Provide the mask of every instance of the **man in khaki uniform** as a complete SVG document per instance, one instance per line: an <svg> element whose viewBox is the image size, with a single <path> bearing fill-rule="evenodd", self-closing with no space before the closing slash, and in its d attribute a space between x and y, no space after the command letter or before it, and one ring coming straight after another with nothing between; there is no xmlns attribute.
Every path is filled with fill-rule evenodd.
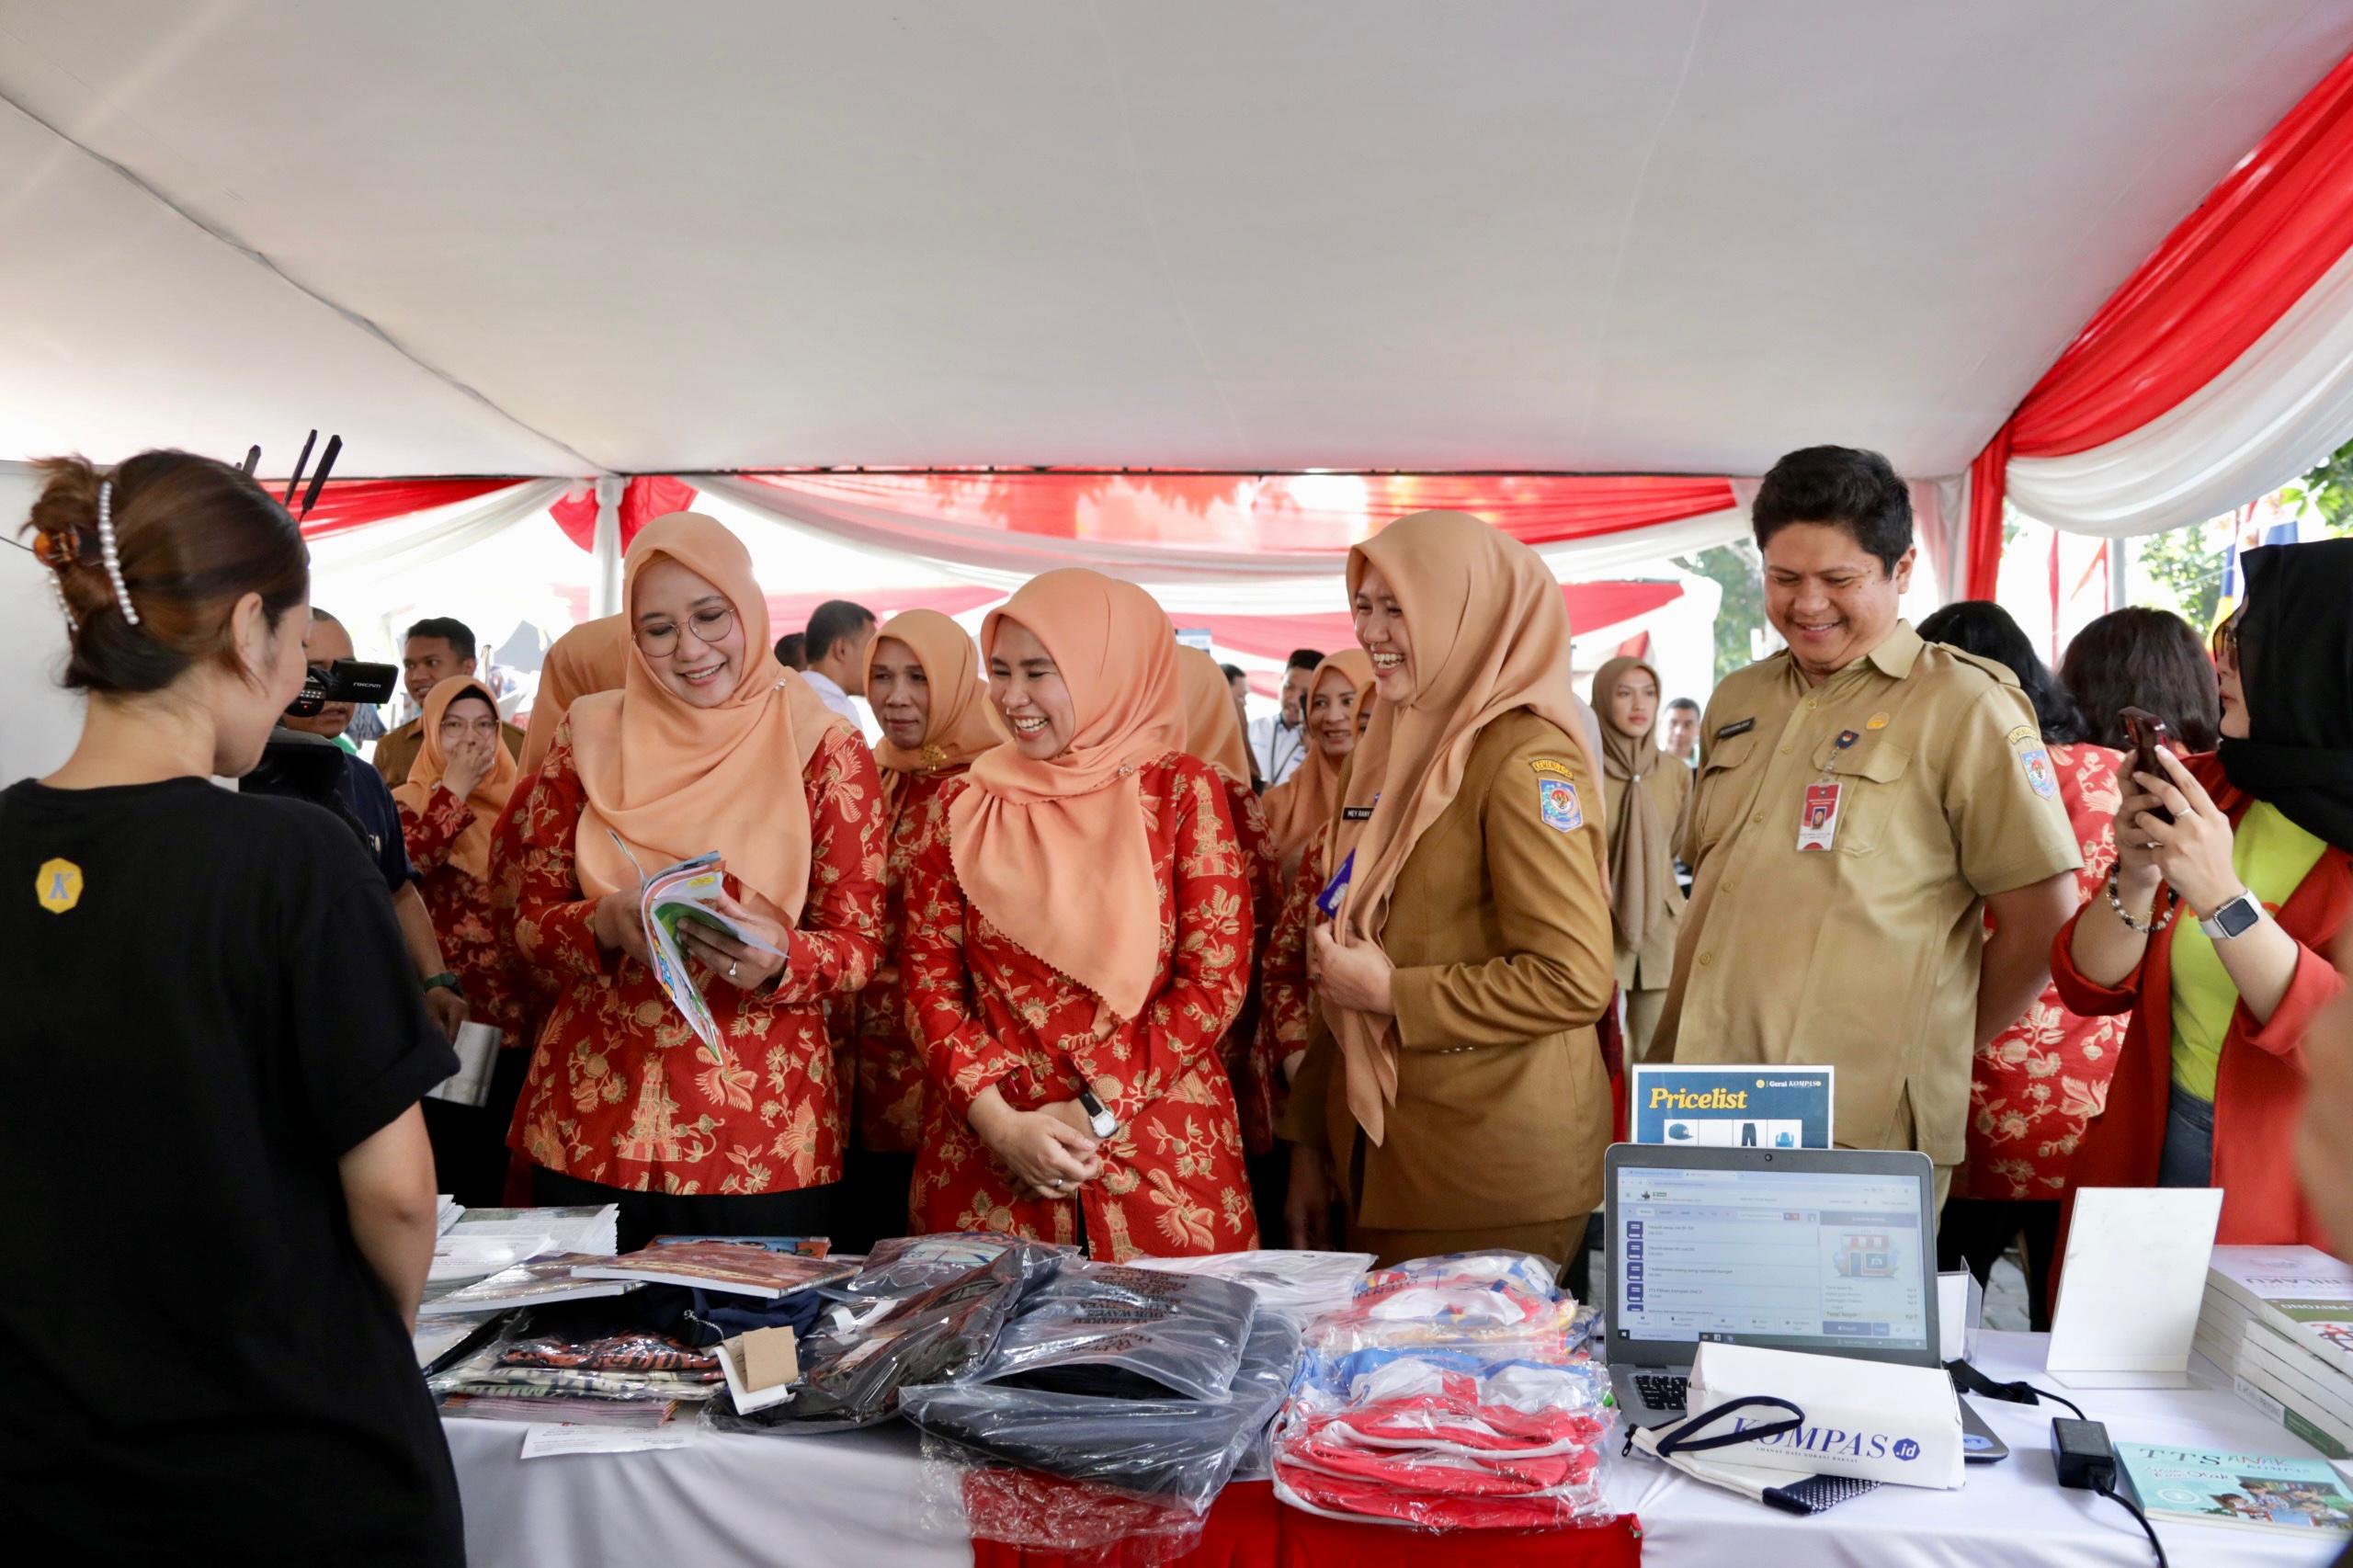
<svg viewBox="0 0 2353 1568"><path fill-rule="evenodd" d="M1922 1150L1938 1168L1938 1203L1962 1154L1973 1049L2016 1020L2047 983L2050 943L2074 908L2077 844L2030 706L2006 668L1921 639L1896 613L1915 557L1907 492L1880 455L1819 447L1785 456L1764 480L1753 521L1764 559L1768 616L1790 647L1727 678L1713 695L1700 727L1702 755L1678 853L1697 876L1653 1056L1683 1063L1832 1064L1836 1069L1836 1140L1845 1147Z"/></svg>

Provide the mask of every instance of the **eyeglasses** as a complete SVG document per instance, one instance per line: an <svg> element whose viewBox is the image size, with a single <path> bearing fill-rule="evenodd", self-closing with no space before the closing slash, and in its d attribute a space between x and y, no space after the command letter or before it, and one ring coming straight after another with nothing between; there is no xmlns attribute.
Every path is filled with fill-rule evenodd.
<svg viewBox="0 0 2353 1568"><path fill-rule="evenodd" d="M735 613L732 607L719 606L696 610L686 622L698 640L706 644L715 644L726 637L735 624ZM673 623L666 626L639 628L635 634L638 646L650 658L666 658L676 653L679 645L678 626Z"/></svg>
<svg viewBox="0 0 2353 1568"><path fill-rule="evenodd" d="M2212 655L2218 665L2237 665L2239 646L2238 626L2240 612L2234 608L2232 614L2215 626L2211 635L2210 645Z"/></svg>

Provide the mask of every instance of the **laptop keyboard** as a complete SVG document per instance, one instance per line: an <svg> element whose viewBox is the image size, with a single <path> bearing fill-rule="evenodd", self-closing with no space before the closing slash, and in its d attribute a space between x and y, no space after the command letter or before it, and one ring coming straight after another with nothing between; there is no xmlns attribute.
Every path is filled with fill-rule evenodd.
<svg viewBox="0 0 2353 1568"><path fill-rule="evenodd" d="M1632 1380L1639 1393L1649 1406L1659 1411L1682 1411L1688 1407L1688 1377L1661 1373L1637 1373Z"/></svg>

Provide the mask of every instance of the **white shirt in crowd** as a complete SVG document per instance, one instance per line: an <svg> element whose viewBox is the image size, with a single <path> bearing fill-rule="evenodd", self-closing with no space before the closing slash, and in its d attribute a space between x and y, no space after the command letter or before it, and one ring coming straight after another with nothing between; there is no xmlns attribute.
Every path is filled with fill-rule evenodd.
<svg viewBox="0 0 2353 1568"><path fill-rule="evenodd" d="M872 724L861 705L829 676L818 671L810 670L801 672L803 677L828 709L847 719L870 744L880 738L880 727Z"/></svg>
<svg viewBox="0 0 2353 1568"><path fill-rule="evenodd" d="M1268 788L1288 780L1303 761L1308 742L1303 726L1294 727L1282 725L1279 715L1269 715L1252 722L1247 728L1247 741L1263 779Z"/></svg>

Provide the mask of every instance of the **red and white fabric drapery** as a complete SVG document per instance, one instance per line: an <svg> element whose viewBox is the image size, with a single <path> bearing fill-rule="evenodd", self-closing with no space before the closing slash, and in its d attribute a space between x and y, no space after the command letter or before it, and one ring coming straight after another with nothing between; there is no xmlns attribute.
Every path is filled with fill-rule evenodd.
<svg viewBox="0 0 2353 1568"><path fill-rule="evenodd" d="M1063 566L1086 566L1146 586L1173 615L1275 617L1331 614L1344 608L1346 550L1396 516L1431 506L1473 510L1531 545L1563 581L1597 579L1739 537L1747 521L1731 481L1635 476L1236 475L1047 472L696 476L698 485L745 510L810 537L925 564L948 579L1010 591L1036 574Z"/></svg>
<svg viewBox="0 0 2353 1568"><path fill-rule="evenodd" d="M2005 495L2039 521L2067 531L2120 537L2200 522L2270 491L2313 465L2353 432L2353 77L2351 55L2337 64L2167 237L2084 328L1988 444L1967 474L1966 597L1992 597L1999 569Z"/></svg>

